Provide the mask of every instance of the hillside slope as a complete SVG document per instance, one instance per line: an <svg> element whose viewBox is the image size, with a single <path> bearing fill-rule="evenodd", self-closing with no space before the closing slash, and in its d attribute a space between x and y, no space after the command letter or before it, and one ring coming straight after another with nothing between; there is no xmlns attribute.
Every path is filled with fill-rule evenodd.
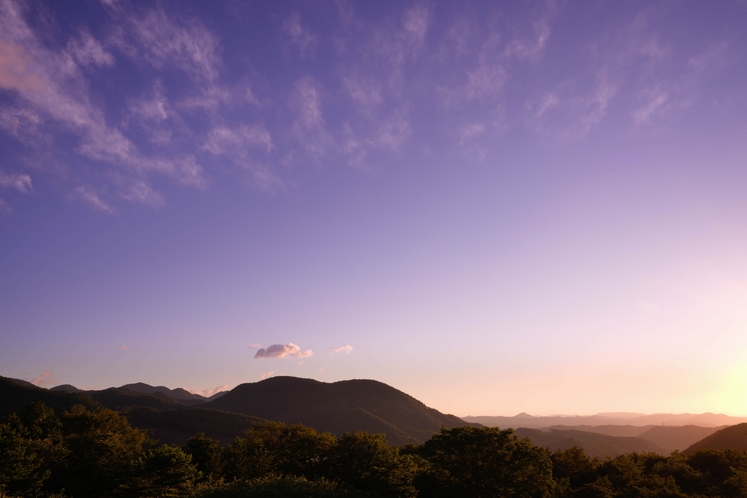
<svg viewBox="0 0 747 498"><path fill-rule="evenodd" d="M99 405L89 396L83 393L72 393L57 391L52 391L38 387L28 382L10 378L0 377L0 421L12 413L22 413L31 402L43 402L52 408L59 414L77 404L81 404L89 408L94 408Z"/></svg>
<svg viewBox="0 0 747 498"><path fill-rule="evenodd" d="M600 458L634 452L642 453L647 452L652 452L664 455L669 453L656 445L651 441L637 437L630 437L610 436L603 434L573 430L554 430L544 431L528 428L520 428L515 430L516 434L522 437L528 437L533 444L546 447L552 451L563 450L576 446L583 449L589 456Z"/></svg>
<svg viewBox="0 0 747 498"><path fill-rule="evenodd" d="M161 443L184 445L189 438L194 436L199 432L204 432L206 436L216 440L222 445L228 445L252 426L266 421L261 419L233 412L227 412L199 407L189 408L184 408L177 410L159 410L138 407L125 411L124 415L132 426L146 430L149 436Z"/></svg>
<svg viewBox="0 0 747 498"><path fill-rule="evenodd" d="M655 426L637 436L652 441L658 446L670 452L677 450L682 451L689 447L693 444L713 434L723 427L703 427L692 425L684 426Z"/></svg>
<svg viewBox="0 0 747 498"><path fill-rule="evenodd" d="M697 442L688 447L683 453L688 454L692 454L699 450L706 449L724 450L731 449L742 451L747 451L747 423L744 423L724 428Z"/></svg>
<svg viewBox="0 0 747 498"><path fill-rule="evenodd" d="M338 435L359 430L375 433L384 433L389 443L397 445L423 442L439 431L443 425L448 428L463 425L472 425L452 415L443 414L412 397L383 383L371 380L352 380L329 383L293 377L274 377L259 382L240 385L217 400L206 403L203 407L240 413L264 419L292 423L301 423L323 432L329 432Z"/></svg>

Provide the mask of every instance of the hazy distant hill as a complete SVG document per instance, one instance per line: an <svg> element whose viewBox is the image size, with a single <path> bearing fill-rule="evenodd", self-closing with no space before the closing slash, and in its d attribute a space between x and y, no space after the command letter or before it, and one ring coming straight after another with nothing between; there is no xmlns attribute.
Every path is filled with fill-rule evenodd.
<svg viewBox="0 0 747 498"><path fill-rule="evenodd" d="M120 388L110 388L105 390L95 391L87 391L86 393L93 399L105 407L114 410L123 410L129 407L144 407L162 410L167 410L180 408L186 405L168 395L158 392L150 394L136 392L128 389Z"/></svg>
<svg viewBox="0 0 747 498"><path fill-rule="evenodd" d="M556 430L542 431L538 429L519 428L514 431L520 436L529 438L533 444L546 447L552 450L564 450L576 446L583 448L588 455L594 457L600 457L613 456L633 452L653 452L665 455L670 453L664 449L659 447L651 441L638 437L628 437L610 436L603 434L573 430Z"/></svg>
<svg viewBox="0 0 747 498"><path fill-rule="evenodd" d="M180 401L184 404L201 404L207 402L208 399L199 395L191 393L182 388L170 389L164 386L151 386L141 382L121 386L120 389L127 389L136 392L146 394L154 394L158 393L163 394Z"/></svg>
<svg viewBox="0 0 747 498"><path fill-rule="evenodd" d="M20 380L0 377L0 420L14 413L22 413L31 402L43 402L52 408L59 414L77 404L81 404L93 409L99 405L87 394L52 391L38 387L28 382Z"/></svg>
<svg viewBox="0 0 747 498"><path fill-rule="evenodd" d="M598 426L582 425L580 426L552 426L548 429L565 430L573 430L603 434L610 436L635 437L649 440L669 453L676 450L682 451L694 443L714 433L724 427L702 427L693 425L677 426L654 426L610 425Z"/></svg>
<svg viewBox="0 0 747 498"><path fill-rule="evenodd" d="M684 451L685 454L691 454L702 449L711 449L720 450L731 449L743 451L747 451L747 423L740 424L724 428L716 432L693 444Z"/></svg>
<svg viewBox="0 0 747 498"><path fill-rule="evenodd" d="M203 405L208 408L241 413L265 419L290 423L299 423L338 435L359 430L375 433L384 433L389 443L397 445L423 442L439 431L442 426L449 428L462 425L471 425L455 416L443 414L410 396L383 383L371 380L353 380L328 383L293 377L274 377L260 382L240 385L220 398Z"/></svg>
<svg viewBox="0 0 747 498"><path fill-rule="evenodd" d="M102 390L95 390L83 391L74 386L67 384L56 386L49 390L70 393L86 393L107 408L118 410L133 406L161 409L171 409L183 406L191 406L200 405L212 399L216 399L226 392L217 393L209 398L191 393L182 388L170 389L164 386L153 386L143 383L134 383L115 388L110 388ZM28 382L29 386L36 387Z"/></svg>
<svg viewBox="0 0 747 498"><path fill-rule="evenodd" d="M250 427L265 421L258 418L238 413L222 411L200 407L161 411L147 408L136 408L129 410L124 413L131 425L138 428L147 430L149 436L162 443L183 445L186 440L200 432L204 432L207 436L218 441L223 445L228 445L241 435Z"/></svg>
<svg viewBox="0 0 747 498"><path fill-rule="evenodd" d="M627 437L637 437L646 432L654 426L611 425L598 425L600 426L582 425L573 426L567 425L558 425L549 427L546 429L567 430L574 430L602 434L610 436Z"/></svg>
<svg viewBox="0 0 747 498"><path fill-rule="evenodd" d="M650 425L670 425L674 426L695 425L705 427L719 427L747 422L747 417L733 417L721 414L706 413L702 414L655 414L649 415L612 413L614 414L600 414L589 416L533 416L523 413L512 417L492 416L472 416L462 417L466 421L473 422L492 427L509 428L525 427L530 428L546 428L554 426L576 426L585 425L594 426L617 425L645 426Z"/></svg>
<svg viewBox="0 0 747 498"><path fill-rule="evenodd" d="M652 441L658 446L670 452L677 450L682 451L699 441L722 429L721 427L703 427L692 425L687 425L683 426L655 426L638 436L638 437Z"/></svg>

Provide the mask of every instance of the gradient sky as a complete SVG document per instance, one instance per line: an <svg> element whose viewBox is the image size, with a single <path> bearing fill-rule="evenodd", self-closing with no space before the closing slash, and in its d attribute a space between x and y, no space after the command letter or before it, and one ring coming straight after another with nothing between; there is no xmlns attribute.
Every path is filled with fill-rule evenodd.
<svg viewBox="0 0 747 498"><path fill-rule="evenodd" d="M31 380L46 387L67 383L83 388L104 388L137 381L209 393L273 375L291 375L328 381L365 377L383 381L442 411L458 415L581 414L611 411L747 413L747 2L741 1L334 2L0 1L0 375Z"/></svg>

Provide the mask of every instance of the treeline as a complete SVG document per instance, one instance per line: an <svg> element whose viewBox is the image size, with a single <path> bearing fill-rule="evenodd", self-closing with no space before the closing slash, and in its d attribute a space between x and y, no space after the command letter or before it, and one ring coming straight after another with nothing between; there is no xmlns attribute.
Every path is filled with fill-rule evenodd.
<svg viewBox="0 0 747 498"><path fill-rule="evenodd" d="M111 410L91 410L79 404L58 416L44 403L33 403L20 415L14 414L0 424L0 497L160 497L183 496L198 498L256 497L564 497L600 498L605 497L747 497L747 452L704 450L688 456L676 452L668 457L652 454L628 454L606 459L591 459L579 448L551 452L515 436L512 431L493 428L463 427L444 429L423 444L397 448L388 445L383 436L359 432L336 437L303 426L269 422L255 425L226 447L200 433L189 439L184 446L158 445L141 430L132 428L125 417Z"/></svg>

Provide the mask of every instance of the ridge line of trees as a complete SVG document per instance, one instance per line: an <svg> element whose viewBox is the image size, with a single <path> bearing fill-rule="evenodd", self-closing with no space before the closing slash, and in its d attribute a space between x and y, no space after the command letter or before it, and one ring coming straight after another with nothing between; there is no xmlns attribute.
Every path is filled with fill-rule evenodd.
<svg viewBox="0 0 747 498"><path fill-rule="evenodd" d="M658 497L747 497L747 452L703 450L687 456L676 451L667 457L652 453L632 453L604 459L591 458L577 447L555 452L531 444L528 438L519 438L509 429L465 426L442 430L422 444L397 447L388 445L383 435L354 432L337 437L303 426L268 421L254 425L227 447L199 432L182 446L157 444L142 430L131 427L124 415L107 409L91 409L79 404L57 416L52 408L39 401L0 423L0 497L186 497L201 498L252 497L476 497L557 498Z"/></svg>

